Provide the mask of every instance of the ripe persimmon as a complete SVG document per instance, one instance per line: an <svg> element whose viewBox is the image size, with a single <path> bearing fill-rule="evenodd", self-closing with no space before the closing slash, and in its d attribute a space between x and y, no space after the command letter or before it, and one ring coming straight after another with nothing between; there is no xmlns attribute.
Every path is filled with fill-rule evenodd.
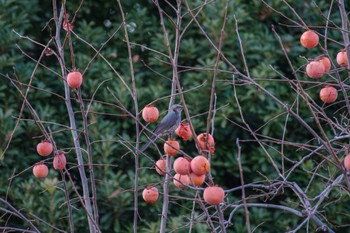
<svg viewBox="0 0 350 233"><path fill-rule="evenodd" d="M210 171L210 164L208 160L208 159L201 155L200 155L193 158L190 163L191 164L191 168L192 172L196 174L197 175L203 175Z"/></svg>
<svg viewBox="0 0 350 233"><path fill-rule="evenodd" d="M336 57L336 60L338 64L339 65L343 67L347 67L348 63L347 54L345 50L343 50L339 52Z"/></svg>
<svg viewBox="0 0 350 233"><path fill-rule="evenodd" d="M78 71L71 71L67 76L67 82L69 86L69 87L74 88L79 88L81 86L83 79L83 78L82 74Z"/></svg>
<svg viewBox="0 0 350 233"><path fill-rule="evenodd" d="M177 173L176 173L173 178L173 181L174 185L178 187L179 188L183 188L186 186L184 185L188 185L190 184L190 180L188 175L181 175Z"/></svg>
<svg viewBox="0 0 350 233"><path fill-rule="evenodd" d="M309 31L306 31L301 35L300 40L301 45L305 47L306 48L313 48L318 44L319 40L319 36L313 31L311 30L307 30Z"/></svg>
<svg viewBox="0 0 350 233"><path fill-rule="evenodd" d="M173 166L175 172L181 175L187 175L191 172L191 168L190 161L187 159L183 157L179 157L174 161Z"/></svg>
<svg viewBox="0 0 350 233"><path fill-rule="evenodd" d="M195 186L199 186L203 184L205 180L206 176L205 174L201 175L198 175L193 172L191 172L189 176L190 180L190 184L194 185Z"/></svg>
<svg viewBox="0 0 350 233"><path fill-rule="evenodd" d="M347 154L344 159L344 167L348 170L350 170L350 154Z"/></svg>
<svg viewBox="0 0 350 233"><path fill-rule="evenodd" d="M156 162L155 166L156 164L155 168L158 174L162 175L163 177L166 173L166 160L164 159L160 159Z"/></svg>
<svg viewBox="0 0 350 233"><path fill-rule="evenodd" d="M159 112L157 108L155 106L151 105L148 105L144 107L142 111L142 117L146 122L151 123L152 123L158 120L159 116Z"/></svg>
<svg viewBox="0 0 350 233"><path fill-rule="evenodd" d="M189 123L181 122L177 129L176 128L175 133L185 141L189 140L192 136L192 132L190 128L190 125L188 124Z"/></svg>
<svg viewBox="0 0 350 233"><path fill-rule="evenodd" d="M325 67L322 62L318 60L316 60L309 62L306 66L306 72L309 77L317 79L317 78L321 78L326 72L326 71Z"/></svg>
<svg viewBox="0 0 350 233"><path fill-rule="evenodd" d="M61 152L57 153L54 157L53 163L54 169L59 170L63 170L65 168L66 164L66 159L65 155Z"/></svg>
<svg viewBox="0 0 350 233"><path fill-rule="evenodd" d="M335 88L331 86L327 86L327 87L322 88L320 92L320 98L323 102L328 103L332 103L337 99L338 93L336 89Z"/></svg>
<svg viewBox="0 0 350 233"><path fill-rule="evenodd" d="M171 156L173 156L177 154L180 147L179 142L174 139L170 138L164 143L164 149L165 153Z"/></svg>
<svg viewBox="0 0 350 233"><path fill-rule="evenodd" d="M159 192L157 188L155 187L147 187L143 190L142 194L142 198L143 196L144 201L151 204L156 202L157 201L159 196Z"/></svg>
<svg viewBox="0 0 350 233"><path fill-rule="evenodd" d="M221 203L224 199L225 194L224 191L221 187L215 186L210 186L206 188L205 188L203 193L203 197L205 202L210 205L217 205Z"/></svg>
<svg viewBox="0 0 350 233"><path fill-rule="evenodd" d="M37 153L42 156L46 156L45 157L51 154L53 150L53 147L51 143L45 140L37 144L36 150L37 148Z"/></svg>
<svg viewBox="0 0 350 233"><path fill-rule="evenodd" d="M329 58L327 57L329 56L324 55L320 57L319 60L324 66L325 69L325 73L328 73L330 71L331 67L331 62Z"/></svg>
<svg viewBox="0 0 350 233"><path fill-rule="evenodd" d="M209 150L213 155L215 151L215 142L213 136L210 134L202 133L197 136L197 139L199 143L200 148L205 150Z"/></svg>
<svg viewBox="0 0 350 233"><path fill-rule="evenodd" d="M33 173L35 177L40 178L45 178L48 174L48 168L44 163L40 162L40 163L35 164L33 168Z"/></svg>

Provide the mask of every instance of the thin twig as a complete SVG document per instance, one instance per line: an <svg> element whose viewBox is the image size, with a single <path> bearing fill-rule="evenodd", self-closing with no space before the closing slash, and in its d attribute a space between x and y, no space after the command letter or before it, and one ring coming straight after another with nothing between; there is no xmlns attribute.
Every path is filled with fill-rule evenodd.
<svg viewBox="0 0 350 233"><path fill-rule="evenodd" d="M242 199L244 207L245 213L246 222L247 232L250 233L251 233L250 223L249 216L249 211L247 206L246 197L244 185L244 179L243 170L241 162L241 148L240 143L238 137L236 141L236 142L238 150L237 155L237 160L239 168L241 184L242 188Z"/></svg>
<svg viewBox="0 0 350 233"><path fill-rule="evenodd" d="M12 205L7 201L0 197L0 202L1 202L9 207L10 210L15 213L16 217L17 216L29 225L29 226L33 231L34 232L40 232L38 228L27 218L19 211Z"/></svg>

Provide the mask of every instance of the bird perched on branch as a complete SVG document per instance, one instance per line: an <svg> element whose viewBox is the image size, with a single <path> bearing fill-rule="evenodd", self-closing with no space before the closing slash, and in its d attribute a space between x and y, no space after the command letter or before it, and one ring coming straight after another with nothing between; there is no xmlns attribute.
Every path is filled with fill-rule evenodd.
<svg viewBox="0 0 350 233"><path fill-rule="evenodd" d="M153 132L152 135L149 140L140 150L142 152L148 148L151 143L152 143L158 138L166 134L173 134L179 125L181 121L181 113L183 109L182 105L177 104L173 104L170 108L167 114L156 127Z"/></svg>

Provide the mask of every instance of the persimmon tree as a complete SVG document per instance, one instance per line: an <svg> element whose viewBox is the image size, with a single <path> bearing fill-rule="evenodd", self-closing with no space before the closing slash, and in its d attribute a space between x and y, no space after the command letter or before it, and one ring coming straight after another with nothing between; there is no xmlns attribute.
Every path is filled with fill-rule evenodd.
<svg viewBox="0 0 350 233"><path fill-rule="evenodd" d="M242 1L151 1L134 4L118 0L108 3L110 18L103 21L105 32L83 18L94 12L93 3L83 1L76 3L53 0L38 39L12 28L18 40L17 49L31 65L29 71L19 72L15 65L12 73L2 73L2 78L10 85L20 104L14 118L15 122L2 149L4 161L8 160L19 136L33 147L23 152L33 154L21 169L14 169L9 176L6 191L1 193L0 201L3 214L0 229L5 231L42 232L232 232L271 231L271 225L278 232L342 232L348 223L346 204L350 194L349 163L342 161L349 152L349 122L350 105L348 96L350 68L349 60L350 56L348 5L343 1L292 3L285 1L250 1L260 21L276 16L278 20L263 33L248 31L253 22L245 13ZM145 152L139 148L152 137L157 124L174 103L183 106L182 121L174 135L159 137ZM15 191L18 187L18 181L30 176L30 183L23 182L21 188L37 193L23 192L25 201L17 204ZM22 46L28 43L35 48L37 57ZM276 47L267 52L265 39ZM261 42L253 37L260 36ZM43 144L51 148L41 148Z"/></svg>

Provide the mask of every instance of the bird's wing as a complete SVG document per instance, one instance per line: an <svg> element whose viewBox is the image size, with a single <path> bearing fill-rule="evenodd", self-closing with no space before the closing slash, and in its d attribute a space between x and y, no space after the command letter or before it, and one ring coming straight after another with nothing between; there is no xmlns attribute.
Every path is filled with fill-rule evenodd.
<svg viewBox="0 0 350 233"><path fill-rule="evenodd" d="M149 140L140 150L142 152L150 146L150 144L154 142L157 138L161 136L165 133L175 125L177 124L179 116L178 118L178 114L172 111L166 115L156 127L152 133L152 134Z"/></svg>
<svg viewBox="0 0 350 233"><path fill-rule="evenodd" d="M155 134L163 133L170 128L175 124L176 124L177 118L177 116L175 112L170 112L165 116L157 126L154 131L154 135Z"/></svg>

